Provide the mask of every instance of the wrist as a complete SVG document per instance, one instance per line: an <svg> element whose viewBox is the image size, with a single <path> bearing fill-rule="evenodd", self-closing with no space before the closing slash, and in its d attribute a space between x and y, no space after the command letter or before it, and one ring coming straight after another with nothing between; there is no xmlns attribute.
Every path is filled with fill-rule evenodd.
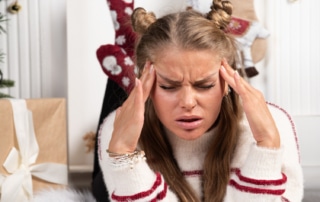
<svg viewBox="0 0 320 202"><path fill-rule="evenodd" d="M108 149L109 152L121 154L132 153L135 151L136 151L137 146L136 145L134 146L126 146L128 145L118 141L117 142L112 140L111 138Z"/></svg>
<svg viewBox="0 0 320 202"><path fill-rule="evenodd" d="M110 164L116 167L119 167L130 166L131 169L133 169L134 165L138 163L142 160L146 160L144 151L140 150L135 150L134 152L128 153L117 153L111 152L107 149L106 151L109 155L109 160Z"/></svg>
<svg viewBox="0 0 320 202"><path fill-rule="evenodd" d="M274 139L276 140L271 140L267 141L269 140L259 141L257 142L257 146L267 148L276 149L280 148L280 139Z"/></svg>

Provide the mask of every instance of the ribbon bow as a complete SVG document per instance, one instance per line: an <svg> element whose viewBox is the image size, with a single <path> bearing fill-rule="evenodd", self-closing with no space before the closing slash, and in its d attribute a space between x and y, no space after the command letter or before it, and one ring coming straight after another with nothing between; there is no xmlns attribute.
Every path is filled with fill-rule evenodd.
<svg viewBox="0 0 320 202"><path fill-rule="evenodd" d="M6 176L0 176L1 202L28 201L32 200L33 194L32 176L34 176L48 182L67 185L67 166L63 164L53 163L47 163L35 164L39 153L39 149L34 130L33 123L32 112L27 109L25 100L15 99L9 99L12 104L15 129L19 147L19 151L14 147L12 148L3 165L4 167L10 175Z"/></svg>

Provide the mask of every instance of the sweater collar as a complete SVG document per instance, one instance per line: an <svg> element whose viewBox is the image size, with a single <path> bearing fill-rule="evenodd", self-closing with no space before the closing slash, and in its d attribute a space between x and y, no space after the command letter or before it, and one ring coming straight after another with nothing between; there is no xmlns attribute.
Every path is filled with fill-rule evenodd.
<svg viewBox="0 0 320 202"><path fill-rule="evenodd" d="M198 138L194 140L186 140L179 137L167 129L165 127L165 132L168 139L171 145L173 151L175 155L179 153L184 153L185 155L195 153L205 153L207 152L210 145L214 136L215 130L215 128L213 128L207 132L202 135Z"/></svg>

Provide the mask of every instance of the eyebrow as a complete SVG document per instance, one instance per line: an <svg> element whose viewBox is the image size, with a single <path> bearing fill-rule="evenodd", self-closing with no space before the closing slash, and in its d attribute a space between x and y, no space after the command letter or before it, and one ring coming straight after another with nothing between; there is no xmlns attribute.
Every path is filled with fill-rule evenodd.
<svg viewBox="0 0 320 202"><path fill-rule="evenodd" d="M166 77L167 76L161 75L161 74L157 72L156 74L164 80L169 83L173 85L179 85L183 82L181 81L173 80ZM193 85L200 85L207 82L216 74L218 73L216 72L213 73L200 80L194 82Z"/></svg>

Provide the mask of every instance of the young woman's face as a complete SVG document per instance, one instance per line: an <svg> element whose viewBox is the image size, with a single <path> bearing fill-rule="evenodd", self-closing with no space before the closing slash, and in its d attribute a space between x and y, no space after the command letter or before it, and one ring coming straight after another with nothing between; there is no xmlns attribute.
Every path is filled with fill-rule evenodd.
<svg viewBox="0 0 320 202"><path fill-rule="evenodd" d="M184 51L177 49L167 50L162 54L153 62L156 73L156 77L155 86L151 94L151 97L157 116L167 129L182 139L191 140L198 138L210 128L216 120L220 112L221 104L225 90L225 83L219 75L219 69L221 65L221 61L213 51Z"/></svg>

